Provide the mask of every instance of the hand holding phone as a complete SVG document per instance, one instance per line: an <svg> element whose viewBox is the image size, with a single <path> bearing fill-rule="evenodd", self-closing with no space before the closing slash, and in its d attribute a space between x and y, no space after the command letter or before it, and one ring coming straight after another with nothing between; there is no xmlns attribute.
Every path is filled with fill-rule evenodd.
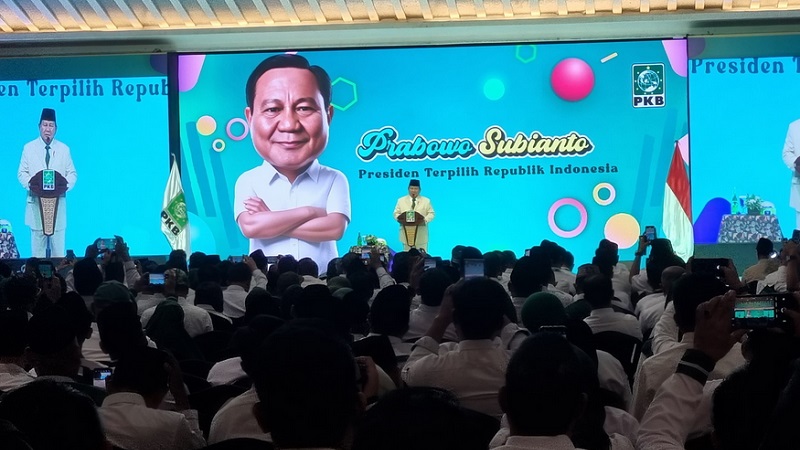
<svg viewBox="0 0 800 450"><path fill-rule="evenodd" d="M53 277L53 269L51 265L49 264L39 264L38 269L40 274L42 278L48 279Z"/></svg>
<svg viewBox="0 0 800 450"><path fill-rule="evenodd" d="M739 341L746 331L742 330L734 330L731 323L731 317L734 313L736 296L732 290L723 295L715 297L710 300L699 305L696 312L696 320L695 333L693 342L694 348L704 353L715 362L721 359L728 354L735 343Z"/></svg>
<svg viewBox="0 0 800 450"><path fill-rule="evenodd" d="M93 374L93 386L104 389L106 388L106 382L107 378L111 376L112 372L112 368L101 368L92 370Z"/></svg>
<svg viewBox="0 0 800 450"><path fill-rule="evenodd" d="M101 253L105 251L113 252L116 246L117 238L101 238L96 242L97 250Z"/></svg>
<svg viewBox="0 0 800 450"><path fill-rule="evenodd" d="M484 263L483 259L463 259L464 275L463 273L464 279L468 279L480 277L484 277Z"/></svg>
<svg viewBox="0 0 800 450"><path fill-rule="evenodd" d="M655 226L649 225L645 227L644 235L648 243L652 243L656 238L656 230Z"/></svg>
<svg viewBox="0 0 800 450"><path fill-rule="evenodd" d="M150 274L149 276L149 280L151 285L164 285L165 281L165 277L164 274Z"/></svg>
<svg viewBox="0 0 800 450"><path fill-rule="evenodd" d="M733 328L738 329L781 328L785 328L791 325L788 317L785 313L785 309L796 308L797 303L792 294L784 293L776 293L774 294L737 296L734 301L733 311L731 321Z"/></svg>

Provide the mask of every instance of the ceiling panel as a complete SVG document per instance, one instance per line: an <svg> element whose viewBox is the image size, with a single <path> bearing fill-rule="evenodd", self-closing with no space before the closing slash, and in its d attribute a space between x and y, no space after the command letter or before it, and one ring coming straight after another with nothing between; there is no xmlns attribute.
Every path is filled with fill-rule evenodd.
<svg viewBox="0 0 800 450"><path fill-rule="evenodd" d="M682 14L689 13L718 14L723 12L748 13L748 19L759 13L781 11L791 11L792 20L796 20L800 11L800 0L0 0L0 40L13 41L15 35L31 36L40 33L63 33L94 31L128 32L159 30L180 31L190 29L198 30L229 29L252 27L336 26L358 24L379 24L391 27L407 24L418 27L425 22L434 23L468 21L494 21L509 19L572 19L570 26L576 26L574 20L600 20L613 21L621 17L632 17L639 21L646 21L651 17L660 20L668 13ZM25 37L34 42L39 38Z"/></svg>

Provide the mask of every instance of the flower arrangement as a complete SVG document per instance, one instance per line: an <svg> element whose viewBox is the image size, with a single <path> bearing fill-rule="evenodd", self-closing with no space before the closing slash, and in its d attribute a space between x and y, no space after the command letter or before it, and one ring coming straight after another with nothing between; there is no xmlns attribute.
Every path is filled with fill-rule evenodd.
<svg viewBox="0 0 800 450"><path fill-rule="evenodd" d="M389 254L389 249L386 240L371 234L366 234L363 240L363 246L356 245L350 248L350 252L355 253L361 253L363 247L372 247L376 248L382 254Z"/></svg>
<svg viewBox="0 0 800 450"><path fill-rule="evenodd" d="M764 211L762 199L758 196L754 195L748 195L745 199L745 206L748 215L761 215Z"/></svg>

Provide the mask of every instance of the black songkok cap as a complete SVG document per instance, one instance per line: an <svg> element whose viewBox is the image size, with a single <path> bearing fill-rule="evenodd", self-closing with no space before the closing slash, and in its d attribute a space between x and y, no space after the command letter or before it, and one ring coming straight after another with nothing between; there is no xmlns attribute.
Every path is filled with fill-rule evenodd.
<svg viewBox="0 0 800 450"><path fill-rule="evenodd" d="M40 122L45 120L54 122L56 121L56 117L55 110L50 108L43 108L41 113Z"/></svg>

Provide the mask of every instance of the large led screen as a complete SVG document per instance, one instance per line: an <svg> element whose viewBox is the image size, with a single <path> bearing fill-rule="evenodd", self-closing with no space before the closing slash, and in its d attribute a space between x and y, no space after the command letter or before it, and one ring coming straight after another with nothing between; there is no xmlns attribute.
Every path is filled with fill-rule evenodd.
<svg viewBox="0 0 800 450"><path fill-rule="evenodd" d="M169 147L166 55L27 58L0 59L0 139L4 163L0 165L0 219L7 234L12 232L20 257L45 256L49 241L52 256L63 256L66 250L73 250L79 256L98 238L125 237L135 255L166 254L170 248L160 229L161 204L169 168ZM51 237L41 219L40 201L31 189L31 183L39 183L38 188L46 188L36 174L40 172L47 183L47 174L66 180L66 194L60 196Z"/></svg>
<svg viewBox="0 0 800 450"><path fill-rule="evenodd" d="M721 244L752 243L763 237L778 241L800 227L800 184L795 163L800 155L800 111L796 106L800 101L800 60L797 56L798 36L774 36L762 38L691 39L689 47L689 71L693 204L695 239L698 244Z"/></svg>
<svg viewBox="0 0 800 450"><path fill-rule="evenodd" d="M560 243L573 252L578 263L590 260L599 240L606 237L620 243L623 259L630 256L645 225L655 225L661 233L665 186L673 155L685 165L688 157L688 135L685 40L654 41L310 51L283 53L180 55L178 61L182 174L192 233L192 249L225 255L246 253L256 248L317 258L322 266L332 252L314 253L332 239L340 255L358 242L358 234L383 237L393 249L402 249L396 205L408 192L409 180L418 180L435 213L428 227L428 253L447 257L455 244L476 245L480 250L511 249L518 253L546 238ZM283 67L254 74L252 101L245 95L249 77L269 57L295 61L295 53L326 72L333 88L329 108L318 85L326 83L305 68ZM411 207L401 204L401 214Z"/></svg>

